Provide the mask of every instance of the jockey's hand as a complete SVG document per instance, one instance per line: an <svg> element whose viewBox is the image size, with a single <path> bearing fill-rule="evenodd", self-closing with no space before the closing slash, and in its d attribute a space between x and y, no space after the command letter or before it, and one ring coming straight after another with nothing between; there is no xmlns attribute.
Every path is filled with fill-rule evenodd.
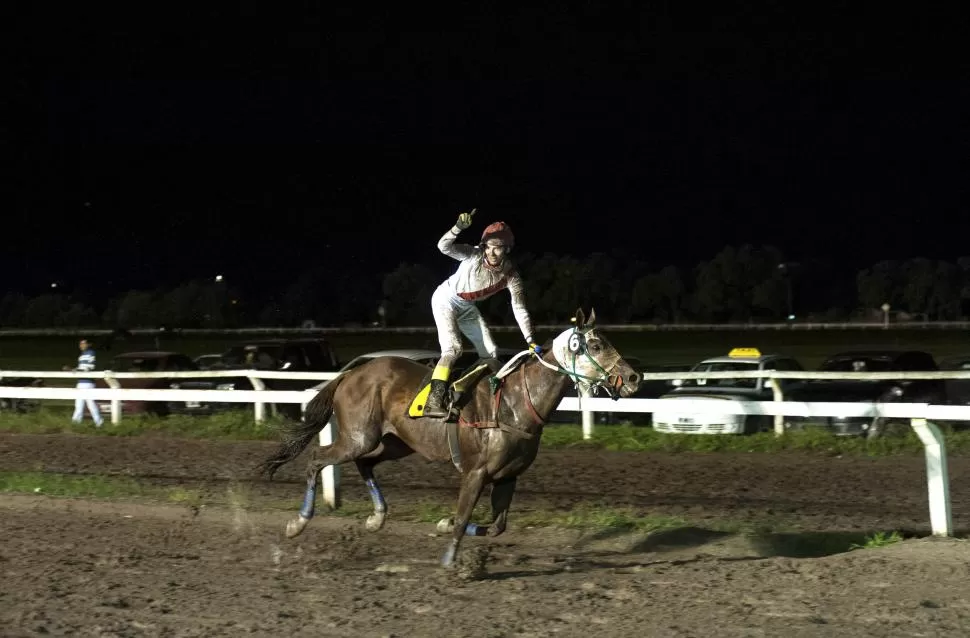
<svg viewBox="0 0 970 638"><path fill-rule="evenodd" d="M542 353L542 348L538 345L535 343L531 342L527 345L529 345L529 350L537 355L541 355Z"/></svg>
<svg viewBox="0 0 970 638"><path fill-rule="evenodd" d="M470 212L462 213L459 216L457 221L455 225L459 230L464 230L470 227L472 224L473 215L474 215L477 209L472 209Z"/></svg>

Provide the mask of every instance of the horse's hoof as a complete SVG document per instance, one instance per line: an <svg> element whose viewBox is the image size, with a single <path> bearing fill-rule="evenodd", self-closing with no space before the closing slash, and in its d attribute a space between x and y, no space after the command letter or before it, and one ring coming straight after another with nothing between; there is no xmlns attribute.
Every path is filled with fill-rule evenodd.
<svg viewBox="0 0 970 638"><path fill-rule="evenodd" d="M310 519L299 516L298 518L287 521L285 533L287 538L293 538L302 533Z"/></svg>
<svg viewBox="0 0 970 638"><path fill-rule="evenodd" d="M365 528L371 532L375 532L381 529L384 525L386 518L386 516L382 514L373 514L368 516L365 523Z"/></svg>
<svg viewBox="0 0 970 638"><path fill-rule="evenodd" d="M441 562L441 566L444 568L453 568L456 554L456 547L450 546L442 557Z"/></svg>
<svg viewBox="0 0 970 638"><path fill-rule="evenodd" d="M442 518L436 525L436 531L443 534L452 533L454 529L454 518Z"/></svg>

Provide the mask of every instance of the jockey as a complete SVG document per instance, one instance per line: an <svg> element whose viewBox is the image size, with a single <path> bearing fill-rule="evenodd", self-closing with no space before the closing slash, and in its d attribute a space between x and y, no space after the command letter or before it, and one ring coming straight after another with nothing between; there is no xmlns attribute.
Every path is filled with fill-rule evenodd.
<svg viewBox="0 0 970 638"><path fill-rule="evenodd" d="M513 315L531 351L542 353L534 341L531 320L525 305L523 281L508 256L514 245L514 237L508 225L500 221L486 227L477 246L455 243L460 232L470 227L475 210L460 215L455 225L438 240L438 248L442 253L460 262L457 270L436 289L432 296L431 303L441 350L441 356L433 372L430 391L423 412L425 416L442 417L448 415L443 403L452 364L461 353L462 347L459 331L470 340L481 358L496 358L497 349L489 330L476 304L507 288L510 292Z"/></svg>

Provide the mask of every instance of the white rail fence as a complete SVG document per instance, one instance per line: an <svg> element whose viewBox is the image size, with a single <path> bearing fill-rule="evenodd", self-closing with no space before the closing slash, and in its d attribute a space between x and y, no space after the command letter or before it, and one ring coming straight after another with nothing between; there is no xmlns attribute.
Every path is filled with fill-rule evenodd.
<svg viewBox="0 0 970 638"><path fill-rule="evenodd" d="M644 373L644 379L711 379L768 378L774 390L772 401L721 401L677 399L677 412L683 412L775 416L775 433L784 434L783 416L883 417L909 420L925 448L931 526L934 535L949 536L953 532L945 440L935 421L970 421L970 406L917 403L825 402L785 401L780 381L790 379L865 380L970 379L968 371L855 373L752 371L748 372L700 372ZM265 419L265 405L271 403L299 404L304 408L317 392L313 389L298 391L266 390L262 379L297 379L327 381L336 377L338 373L310 373L238 370L130 373L94 372L0 371L0 378L103 378L110 387L88 389L56 387L0 386L0 397L38 400L87 398L111 401L111 422L120 423L123 401L190 401L253 404L255 421ZM556 409L564 411L583 411L584 439L593 437L592 417L595 412L630 413L648 413L671 406L668 399L613 399L594 397L566 397ZM120 379L163 378L205 378L248 377L255 390L133 389L120 387ZM333 508L339 505L340 467L329 467L322 471L324 501ZM332 444L337 424L331 422L320 433L320 445Z"/></svg>
<svg viewBox="0 0 970 638"><path fill-rule="evenodd" d="M970 321L918 321L893 319L884 321L855 321L833 322L798 321L755 323L686 323L664 324L655 323L641 324L599 324L602 329L610 333L617 332L763 331L878 330L970 330ZM287 335L368 334L437 334L436 326L323 326L311 328L293 327L205 328L133 328L127 331L132 335L165 336L172 337L187 336ZM115 330L103 328L0 328L0 337L91 337L111 335ZM556 334L562 330L562 324L539 324L534 326L536 330ZM517 333L520 329L514 325L496 325L489 328L494 332Z"/></svg>

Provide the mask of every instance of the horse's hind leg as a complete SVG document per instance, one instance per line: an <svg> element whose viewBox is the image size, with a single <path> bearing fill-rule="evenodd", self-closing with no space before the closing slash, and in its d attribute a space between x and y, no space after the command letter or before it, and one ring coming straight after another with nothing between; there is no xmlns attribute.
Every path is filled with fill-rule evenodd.
<svg viewBox="0 0 970 638"><path fill-rule="evenodd" d="M286 529L286 537L292 538L302 533L309 521L314 515L318 476L321 471L327 466L340 464L353 460L369 452L379 445L380 432L375 429L373 433L367 432L365 436L349 437L343 437L339 432L337 440L333 444L315 449L313 457L307 466L307 484L303 504L297 517L287 522Z"/></svg>
<svg viewBox="0 0 970 638"><path fill-rule="evenodd" d="M382 493L374 475L374 467L383 461L400 459L413 454L413 450L394 435L384 435L376 448L362 457L356 460L356 466L367 487L374 506L374 513L367 518L365 526L368 531L379 531L385 523L388 509Z"/></svg>
<svg viewBox="0 0 970 638"><path fill-rule="evenodd" d="M376 459L356 460L357 468L367 487L374 506L374 511L372 515L368 516L365 526L368 531L377 531L381 529L385 523L387 512L387 504L379 487L374 476L374 466L380 461Z"/></svg>
<svg viewBox="0 0 970 638"><path fill-rule="evenodd" d="M491 494L491 501L493 518L492 523L486 526L473 523L466 523L465 536L497 536L502 534L506 528L508 515L516 485L516 477L494 483ZM450 533L454 531L454 518L446 518L439 521L437 525L437 531L444 533Z"/></svg>
<svg viewBox="0 0 970 638"><path fill-rule="evenodd" d="M307 481L303 504L297 517L288 521L285 530L285 534L287 538L292 538L302 533L309 521L314 515L317 485L317 473L313 473L308 476Z"/></svg>

